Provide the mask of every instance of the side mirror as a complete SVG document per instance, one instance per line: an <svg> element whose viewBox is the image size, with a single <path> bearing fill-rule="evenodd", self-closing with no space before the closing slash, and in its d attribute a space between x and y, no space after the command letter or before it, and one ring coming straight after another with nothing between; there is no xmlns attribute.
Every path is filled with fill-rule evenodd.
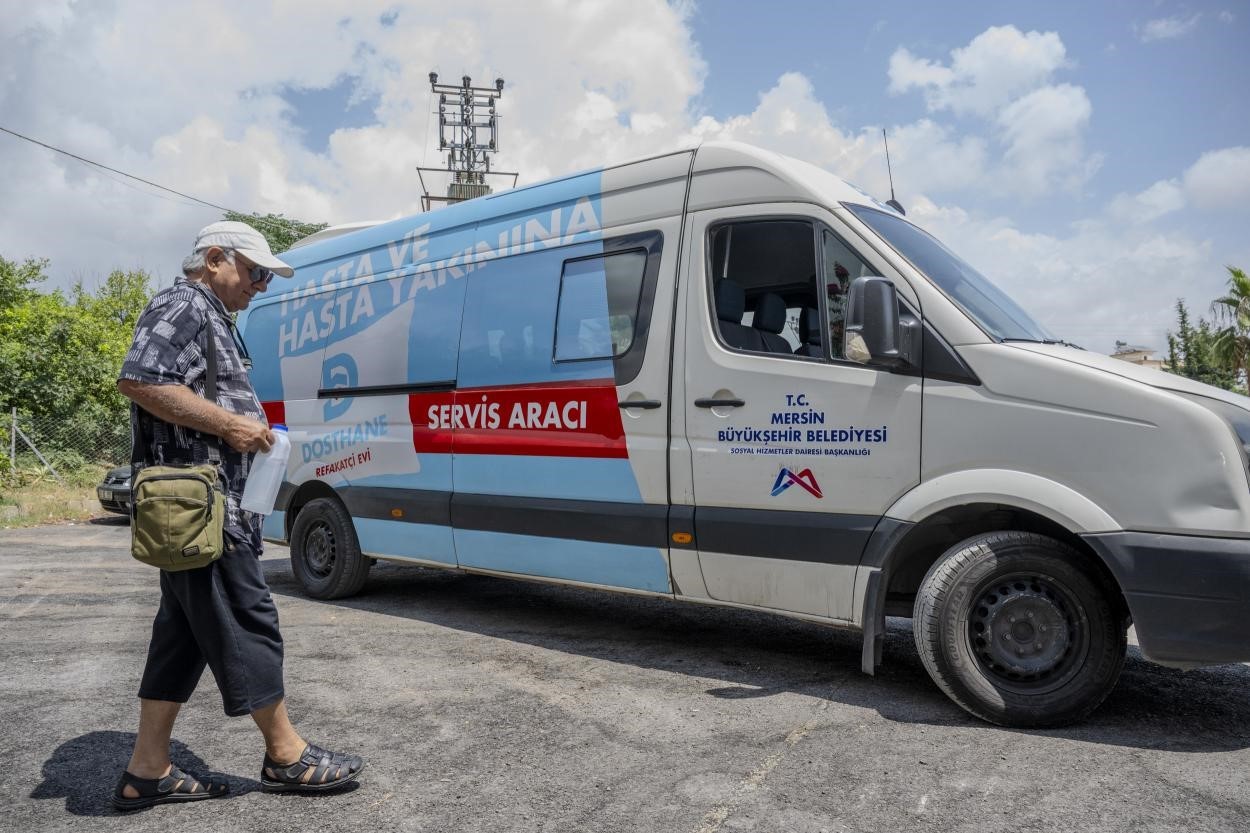
<svg viewBox="0 0 1250 833"><path fill-rule="evenodd" d="M883 277L868 277L856 278L849 287L845 318L844 355L848 359L865 365L898 368L913 364L916 323L912 320L900 322L897 292L893 283Z"/></svg>

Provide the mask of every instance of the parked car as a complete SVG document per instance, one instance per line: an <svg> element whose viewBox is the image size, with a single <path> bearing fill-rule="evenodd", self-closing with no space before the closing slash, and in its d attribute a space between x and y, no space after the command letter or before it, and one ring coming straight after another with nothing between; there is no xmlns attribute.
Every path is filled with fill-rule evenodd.
<svg viewBox="0 0 1250 833"><path fill-rule="evenodd" d="M122 514L129 515L131 506L131 466L127 464L112 468L105 476L97 488L97 494L102 507L107 511Z"/></svg>

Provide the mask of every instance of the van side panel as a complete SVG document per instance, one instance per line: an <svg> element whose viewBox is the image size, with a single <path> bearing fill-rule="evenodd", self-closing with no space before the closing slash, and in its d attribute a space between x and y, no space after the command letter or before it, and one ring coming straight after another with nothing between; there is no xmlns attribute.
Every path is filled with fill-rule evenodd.
<svg viewBox="0 0 1250 833"><path fill-rule="evenodd" d="M285 538L285 502L300 484L318 480L333 487L353 516L363 550L371 554L668 593L665 466L631 458L616 387L624 367L655 361L667 385L670 307L666 306L651 350L640 348L619 359L555 361L552 342L563 270L567 262L604 256L604 229L637 228L664 217L676 229L690 156L686 153L503 193L302 247L286 256L298 272L289 292L254 307L244 324L254 353L261 357L254 378L271 420L290 426L294 453L279 509L266 525L266 537ZM663 234L625 240L645 253L653 292ZM645 475L649 504L639 487L639 472Z"/></svg>
<svg viewBox="0 0 1250 833"><path fill-rule="evenodd" d="M656 504L645 504L631 457L619 404L618 377L635 377L641 366L627 357L561 361L555 339L563 276L574 263L592 280L596 259L645 246L658 259L662 236L643 233L605 247L601 240L526 253L486 264L470 278L461 340L458 387L454 398L462 423L455 428L455 491L452 514L460 566L653 592L670 592L665 529L667 494ZM636 189L633 173L605 172L600 197L588 202L603 238L619 229L609 211L626 221L680 209L647 188ZM667 374L667 330L665 326L653 341L637 343L647 362L662 360ZM607 317L607 287L603 287L596 314ZM662 482L663 456L656 454L654 465Z"/></svg>
<svg viewBox="0 0 1250 833"><path fill-rule="evenodd" d="M377 229L292 253L295 289L252 312L245 325L250 348L259 357L252 378L272 422L280 416L289 426L293 449L287 479L291 488L315 479L333 487L354 517L362 548L368 553L455 565L454 543L448 524L452 478L450 444L419 455L413 443L408 388L415 385L454 386L465 285L463 260L474 239L472 225L459 224L440 231L414 217L403 230L387 225L398 238L388 243L376 241ZM327 247L365 236L374 238L376 244L326 257ZM277 513L266 520L265 536L285 539L285 515ZM300 263L320 252L323 258ZM426 496L414 504L413 494Z"/></svg>

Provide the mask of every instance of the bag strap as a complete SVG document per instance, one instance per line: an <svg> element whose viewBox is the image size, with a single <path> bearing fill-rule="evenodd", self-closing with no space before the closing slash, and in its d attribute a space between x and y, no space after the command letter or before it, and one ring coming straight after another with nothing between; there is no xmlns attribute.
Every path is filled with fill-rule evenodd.
<svg viewBox="0 0 1250 833"><path fill-rule="evenodd" d="M207 331L206 374L204 396L215 405L219 405L217 398L217 359L216 340L212 318L215 313L210 310ZM207 441L209 461L215 466L219 467L222 461L218 445L221 440L218 436Z"/></svg>

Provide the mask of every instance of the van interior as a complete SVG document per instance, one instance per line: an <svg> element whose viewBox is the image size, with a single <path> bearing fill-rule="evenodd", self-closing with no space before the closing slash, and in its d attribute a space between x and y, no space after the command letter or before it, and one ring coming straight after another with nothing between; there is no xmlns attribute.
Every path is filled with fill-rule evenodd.
<svg viewBox="0 0 1250 833"><path fill-rule="evenodd" d="M722 342L732 349L819 359L842 360L845 305L849 284L856 278L874 274L868 263L828 229L817 230L810 222L793 220L760 220L722 224L710 230L710 266L717 325ZM823 272L818 266L823 258Z"/></svg>

